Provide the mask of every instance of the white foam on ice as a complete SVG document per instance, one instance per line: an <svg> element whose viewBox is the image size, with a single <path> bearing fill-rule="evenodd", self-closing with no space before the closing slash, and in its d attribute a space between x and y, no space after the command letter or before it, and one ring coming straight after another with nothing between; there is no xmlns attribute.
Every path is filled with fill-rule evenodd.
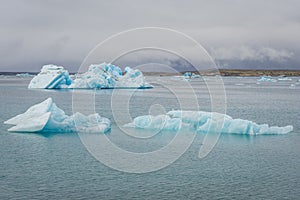
<svg viewBox="0 0 300 200"><path fill-rule="evenodd" d="M132 123L124 125L126 127L160 130L170 130L177 131L186 128L199 133L207 133L213 126L217 124L212 120L223 120L223 125L220 131L223 133L253 135L280 134L287 134L293 130L293 126L289 125L284 127L272 126L265 124L259 125L254 122L248 120L238 119L234 119L229 116L224 114L207 112L199 111L184 111L179 110L175 111L170 111L165 115L152 116L150 115L140 116L135 118Z"/></svg>
<svg viewBox="0 0 300 200"><path fill-rule="evenodd" d="M110 130L111 126L111 123L109 119L102 117L97 113L87 116L80 113L76 113L70 116L66 115L64 111L57 107L51 98L49 98L44 101L40 103L30 107L25 113L18 115L4 122L6 124L16 125L11 128L7 131L16 132L75 132L79 131L86 132L97 132L104 133Z"/></svg>

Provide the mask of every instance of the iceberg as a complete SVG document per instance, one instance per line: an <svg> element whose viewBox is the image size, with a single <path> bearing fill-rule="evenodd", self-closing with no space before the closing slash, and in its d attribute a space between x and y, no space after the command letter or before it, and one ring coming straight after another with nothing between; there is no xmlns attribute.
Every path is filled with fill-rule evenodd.
<svg viewBox="0 0 300 200"><path fill-rule="evenodd" d="M278 77L278 81L292 81L292 78L288 77L285 75L281 75Z"/></svg>
<svg viewBox="0 0 300 200"><path fill-rule="evenodd" d="M189 79L201 78L202 77L198 74L197 74L190 72L185 72L183 75L184 78Z"/></svg>
<svg viewBox="0 0 300 200"><path fill-rule="evenodd" d="M262 76L261 78L256 81L261 82L277 82L277 80L272 78L271 76Z"/></svg>
<svg viewBox="0 0 300 200"><path fill-rule="evenodd" d="M109 131L111 127L111 123L109 119L102 117L97 113L86 116L80 113L76 113L70 116L66 115L64 111L57 107L51 98L49 98L44 101L40 103L30 107L25 113L18 115L4 122L6 124L15 125L7 131L14 132L79 132L96 132L105 133Z"/></svg>
<svg viewBox="0 0 300 200"><path fill-rule="evenodd" d="M292 81L292 79L288 77L281 77L277 79L280 81Z"/></svg>
<svg viewBox="0 0 300 200"><path fill-rule="evenodd" d="M58 66L51 64L47 65L44 65L41 70L41 72L32 79L28 87L29 88L35 88L54 89L66 88L72 83L72 79L69 76L69 75L68 71L63 68L62 66Z"/></svg>
<svg viewBox="0 0 300 200"><path fill-rule="evenodd" d="M16 74L16 77L24 78L29 77L33 77L34 75L33 74L25 73L18 73L20 74Z"/></svg>
<svg viewBox="0 0 300 200"><path fill-rule="evenodd" d="M192 79L199 78L201 78L201 75L193 73L192 74Z"/></svg>
<svg viewBox="0 0 300 200"><path fill-rule="evenodd" d="M187 81L189 82L190 81L193 79L196 79L201 78L201 75L190 72L186 72L182 75L175 76L174 75L172 79L176 80Z"/></svg>
<svg viewBox="0 0 300 200"><path fill-rule="evenodd" d="M52 65L47 65L43 66L41 72L36 76L32 79L28 87L31 88L58 89L64 88L79 89L101 89L124 88L150 88L154 87L145 82L145 78L140 70L136 69L132 69L129 67L125 67L125 74L123 75L121 68L117 66L113 65L109 63L104 63L100 64L96 64L90 65L87 72L81 74L77 74L74 76L70 76L67 70L60 66Z"/></svg>
<svg viewBox="0 0 300 200"><path fill-rule="evenodd" d="M120 76L122 76L122 70L118 67L115 66L111 64L101 63L103 64L97 65L90 65L87 72L86 72L82 74L77 74L75 75L75 79L71 85L70 84L69 88L99 88L97 89L106 88L111 88L115 86Z"/></svg>
<svg viewBox="0 0 300 200"><path fill-rule="evenodd" d="M96 88L101 89L124 88L150 88L154 87L145 82L145 79L141 71L137 69L132 69L129 67L125 67L125 73L126 74L122 75L122 69L117 66L113 65L109 63L98 64L90 65L87 72L82 74L78 74L73 82L68 88Z"/></svg>
<svg viewBox="0 0 300 200"><path fill-rule="evenodd" d="M192 74L191 72L185 72L183 75L184 77L189 78L193 75Z"/></svg>
<svg viewBox="0 0 300 200"><path fill-rule="evenodd" d="M248 120L239 119L235 119L225 114L200 111L189 111L173 110L175 111L170 111L165 115L161 115L155 116L149 115L139 116L134 118L133 122L124 125L124 127L138 128L145 129L177 131L182 130L188 130L195 131L198 133L207 133L209 129L216 125L213 120L222 120L223 124L221 129L221 133L252 135L282 134L286 134L293 131L293 126L289 125L284 127L272 126L265 124L260 125Z"/></svg>

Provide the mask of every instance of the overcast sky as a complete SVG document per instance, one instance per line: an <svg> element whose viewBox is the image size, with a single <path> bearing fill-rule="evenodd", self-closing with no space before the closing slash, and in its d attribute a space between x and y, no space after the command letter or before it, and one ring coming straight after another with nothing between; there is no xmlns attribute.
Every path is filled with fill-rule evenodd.
<svg viewBox="0 0 300 200"><path fill-rule="evenodd" d="M238 0L179 1L103 1L45 0L40 1L26 0L1 0L0 10L0 71L38 71L42 65L52 63L64 66L71 71L76 71L91 49L100 42L112 35L125 30L139 27L152 26L171 28L187 34L195 39L206 48L209 53L213 56L219 66L223 68L252 68L269 69L274 68L281 69L300 69L300 0L250 0L244 1ZM119 48L115 46L111 48Z"/></svg>

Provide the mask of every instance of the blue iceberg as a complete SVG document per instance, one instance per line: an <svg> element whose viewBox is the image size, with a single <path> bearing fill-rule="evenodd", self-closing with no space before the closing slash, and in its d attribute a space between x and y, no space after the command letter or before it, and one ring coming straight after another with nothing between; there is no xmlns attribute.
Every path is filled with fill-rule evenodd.
<svg viewBox="0 0 300 200"><path fill-rule="evenodd" d="M190 72L186 72L182 75L185 77L190 78L192 75L192 73Z"/></svg>
<svg viewBox="0 0 300 200"><path fill-rule="evenodd" d="M109 63L103 63L89 66L88 71L82 74L77 74L75 79L69 88L96 88L100 89L113 88L151 88L152 86L146 83L143 75L141 71L136 69L132 69L129 67L125 67L125 73L126 74L122 75L122 70L117 66L113 65Z"/></svg>
<svg viewBox="0 0 300 200"><path fill-rule="evenodd" d="M72 82L72 80L69 75L68 71L63 68L62 66L58 66L51 64L47 65L44 65L41 70L41 72L32 79L28 87L28 88L53 89L67 88Z"/></svg>
<svg viewBox="0 0 300 200"><path fill-rule="evenodd" d="M145 129L162 130L177 131L186 129L187 130L195 131L199 133L206 133L215 125L214 120L222 120L223 124L221 131L223 133L235 134L252 135L280 134L287 134L293 130L293 126L289 125L284 127L272 126L265 124L260 125L248 120L238 119L234 119L229 116L225 114L215 113L200 111L185 111L178 110L174 111L170 111L165 115L152 116L152 115L139 116L134 119L132 123L126 124L123 126L128 127Z"/></svg>
<svg viewBox="0 0 300 200"><path fill-rule="evenodd" d="M146 83L145 78L140 70L136 69L132 69L129 67L125 67L125 74L123 75L121 68L117 66L113 65L109 63L104 63L100 64L96 64L90 65L87 72L80 74L76 74L73 79L69 75L68 71L63 68L64 67L53 65L47 65L43 66L41 72L36 76L32 79L28 87L29 88L59 89L64 88L70 88L74 89L78 88L85 89L100 89L123 88L153 88L150 84Z"/></svg>
<svg viewBox="0 0 300 200"><path fill-rule="evenodd" d="M40 103L30 107L25 113L18 115L4 122L6 124L16 125L11 128L7 131L14 132L79 132L91 132L95 133L97 132L104 133L109 131L111 127L111 123L109 119L102 117L97 113L87 116L80 113L76 113L70 116L66 115L63 110L57 107L51 98L49 98L44 101Z"/></svg>
<svg viewBox="0 0 300 200"><path fill-rule="evenodd" d="M184 78L189 79L201 78L202 77L198 74L197 74L190 72L185 72L183 75Z"/></svg>
<svg viewBox="0 0 300 200"><path fill-rule="evenodd" d="M260 82L277 82L277 80L272 78L271 76L261 76L263 77L259 77L261 78L256 81Z"/></svg>

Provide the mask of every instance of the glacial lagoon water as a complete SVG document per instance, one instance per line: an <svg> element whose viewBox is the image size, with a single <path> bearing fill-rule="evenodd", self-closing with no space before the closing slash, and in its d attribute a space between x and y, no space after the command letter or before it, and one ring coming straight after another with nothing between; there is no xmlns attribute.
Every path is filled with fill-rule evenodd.
<svg viewBox="0 0 300 200"><path fill-rule="evenodd" d="M0 199L157 199L278 199L297 199L300 195L300 103L299 98L300 90L299 77L293 77L291 81L263 82L257 82L258 77L248 77L244 78L228 77L223 78L227 99L227 114L235 118L247 119L260 124L265 123L278 126L293 125L294 131L286 135L270 135L250 136L226 134L222 134L213 150L203 159L198 158L199 149L203 142L204 134L197 134L190 148L177 160L167 167L157 171L143 174L131 174L111 169L95 159L87 150L76 133L53 133L45 134L11 133L6 130L12 126L2 124L6 120L23 112L29 107L44 100L49 97L53 98L54 102L68 114L72 114L72 90L32 90L26 89L30 79L11 77L0 77L1 100L0 131ZM120 103L112 112L111 99L116 91L110 90L86 90L82 92L95 94L95 109L100 115L111 119L113 124L111 132L105 136L100 134L99 137L107 137L118 146L129 151L138 152L149 152L163 147L174 138L174 133L162 132L148 139L137 139L124 134L118 126L130 122L129 118L120 118L117 124L114 118L115 114L121 114L128 110L132 117L175 109L180 109L178 97L167 89L172 85L185 103L192 111L191 95L184 81L173 77L146 77L150 83L160 82L162 84L154 84L155 88L144 90L119 90L123 95L132 94L128 107L122 105L124 99L119 97L115 100ZM210 111L210 96L202 79L195 79L189 82L195 88L200 110ZM136 129L136 134L147 135L146 131Z"/></svg>

